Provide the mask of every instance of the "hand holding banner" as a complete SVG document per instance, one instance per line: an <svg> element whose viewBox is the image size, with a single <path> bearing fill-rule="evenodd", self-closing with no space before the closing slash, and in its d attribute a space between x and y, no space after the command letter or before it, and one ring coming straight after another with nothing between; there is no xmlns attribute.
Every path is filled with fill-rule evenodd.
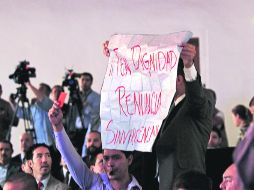
<svg viewBox="0 0 254 190"><path fill-rule="evenodd" d="M151 151L153 143L159 131L162 121L167 115L170 104L175 94L177 69L179 57L182 49L179 45L188 41L192 34L191 32L180 32L166 35L115 35L110 39L109 46L110 55L109 62L101 92L101 104L100 111L102 131L102 138L103 148L125 150Z"/></svg>

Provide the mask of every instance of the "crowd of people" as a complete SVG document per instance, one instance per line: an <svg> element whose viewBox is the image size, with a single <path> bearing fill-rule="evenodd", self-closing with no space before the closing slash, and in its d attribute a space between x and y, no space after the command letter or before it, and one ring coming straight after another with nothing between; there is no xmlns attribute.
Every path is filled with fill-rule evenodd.
<svg viewBox="0 0 254 190"><path fill-rule="evenodd" d="M193 61L196 54L195 46L184 42L178 65L176 83L176 92L168 114L162 123L160 130L154 143L152 153L135 152L113 149L103 149L100 130L100 95L92 89L93 75L86 72L80 74L78 88L70 93L70 101L61 108L57 99L64 90L62 86L56 85L51 89L48 84L41 83L38 88L28 81L25 85L36 96L30 107L25 107L16 103L15 99L10 98L10 102L1 99L2 89L0 85L0 184L0 189L8 190L15 189L37 189L41 190L62 189L73 189L132 190L151 189L168 190L193 189L210 190L218 188L225 190L229 189L236 190L248 190L253 189L254 165L254 124L253 120L254 110L254 97L250 100L249 108L242 105L237 105L232 108L232 118L235 126L239 128L239 136L232 162L221 176L221 183L219 187L214 188L211 176L206 175L206 165L205 158L207 150L229 147L225 127L224 114L215 107L216 101L216 94L213 90L205 88L202 84L201 78L194 65ZM26 131L20 137L20 154L13 157L13 149L9 134L11 126L16 126L20 118L28 119L35 131ZM109 56L108 42L104 42L103 47L104 55Z"/></svg>

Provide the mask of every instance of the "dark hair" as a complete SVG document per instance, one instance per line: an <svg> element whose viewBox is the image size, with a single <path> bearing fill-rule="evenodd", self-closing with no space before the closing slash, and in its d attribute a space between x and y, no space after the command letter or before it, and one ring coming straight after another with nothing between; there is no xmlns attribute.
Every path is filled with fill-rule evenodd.
<svg viewBox="0 0 254 190"><path fill-rule="evenodd" d="M37 190L38 188L37 183L35 179L32 175L22 172L17 172L19 173L15 173L8 178L7 179L5 183L18 183L22 182L24 186L23 189L19 189L22 190L28 190L26 189L33 190Z"/></svg>
<svg viewBox="0 0 254 190"><path fill-rule="evenodd" d="M176 178L174 182L174 190L179 188L183 188L187 190L212 190L212 181L209 177L202 173L198 171L189 171L182 173L176 177Z"/></svg>
<svg viewBox="0 0 254 190"><path fill-rule="evenodd" d="M93 133L97 133L100 137L101 135L101 133L99 131L95 130L91 130L88 134Z"/></svg>
<svg viewBox="0 0 254 190"><path fill-rule="evenodd" d="M55 85L51 88L53 89L56 88L62 92L64 92L64 90L62 86L60 85Z"/></svg>
<svg viewBox="0 0 254 190"><path fill-rule="evenodd" d="M33 145L32 145L26 153L25 156L26 160L32 160L33 156L33 154L34 150L38 148L39 147L44 147L48 149L51 155L51 151L49 146L44 143L38 143Z"/></svg>
<svg viewBox="0 0 254 190"><path fill-rule="evenodd" d="M49 85L45 83L40 83L40 86L44 87L46 90L46 95L49 96L51 92L51 89Z"/></svg>
<svg viewBox="0 0 254 190"><path fill-rule="evenodd" d="M215 91L211 89L207 89L207 91L209 91L212 95L216 103L217 97Z"/></svg>
<svg viewBox="0 0 254 190"><path fill-rule="evenodd" d="M133 155L133 151L122 151L125 155L126 159L127 158L131 155Z"/></svg>
<svg viewBox="0 0 254 190"><path fill-rule="evenodd" d="M253 117L251 113L248 108L243 105L238 105L236 106L232 109L232 113L235 115L239 115L240 118L246 122L246 124L248 124L252 121L252 117Z"/></svg>
<svg viewBox="0 0 254 190"><path fill-rule="evenodd" d="M125 156L127 158L131 155L133 155L133 151L126 151L120 150ZM104 150L103 148L103 154L104 152L105 148Z"/></svg>
<svg viewBox="0 0 254 190"><path fill-rule="evenodd" d="M250 101L249 103L249 107L254 106L254 96L253 96Z"/></svg>
<svg viewBox="0 0 254 190"><path fill-rule="evenodd" d="M220 139L222 137L221 134L221 132L218 128L214 127L213 126L212 131L213 131L217 133Z"/></svg>
<svg viewBox="0 0 254 190"><path fill-rule="evenodd" d="M13 152L13 147L12 143L8 140L2 139L0 139L0 143L10 144L9 145L10 147Z"/></svg>
<svg viewBox="0 0 254 190"><path fill-rule="evenodd" d="M82 74L81 72L81 76L88 76L90 78L91 82L93 82L93 78L92 74L87 72L83 72Z"/></svg>
<svg viewBox="0 0 254 190"><path fill-rule="evenodd" d="M95 165L97 157L97 155L103 153L101 149L100 151L98 151L95 155L91 155L86 163L89 168L91 167L89 166Z"/></svg>

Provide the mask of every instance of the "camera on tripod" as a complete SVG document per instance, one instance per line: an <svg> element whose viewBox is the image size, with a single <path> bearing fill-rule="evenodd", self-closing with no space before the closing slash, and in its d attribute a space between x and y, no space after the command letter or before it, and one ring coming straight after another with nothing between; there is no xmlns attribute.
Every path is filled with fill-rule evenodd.
<svg viewBox="0 0 254 190"><path fill-rule="evenodd" d="M11 94L11 98L14 100L18 97L23 102L28 102L28 98L26 96L27 87L25 85L26 82L29 82L29 78L32 77L36 77L36 73L35 72L36 70L37 69L28 67L29 63L29 62L25 60L20 62L13 74L9 75L9 78L14 80L15 83L20 84L21 84L21 86L17 88L17 93L15 94Z"/></svg>
<svg viewBox="0 0 254 190"><path fill-rule="evenodd" d="M72 92L76 90L80 91L79 90L79 88L78 83L76 79L77 78L81 77L80 76L80 74L72 72L74 71L72 70L68 70L68 72L66 74L62 83L62 86L65 87L65 86L68 87L69 91Z"/></svg>
<svg viewBox="0 0 254 190"><path fill-rule="evenodd" d="M13 74L9 75L9 78L14 80L15 83L19 84L23 84L27 82L29 82L29 78L32 77L36 77L36 72L35 74L36 69L34 68L28 67L29 63L28 61L24 60L25 61L21 61L17 67Z"/></svg>

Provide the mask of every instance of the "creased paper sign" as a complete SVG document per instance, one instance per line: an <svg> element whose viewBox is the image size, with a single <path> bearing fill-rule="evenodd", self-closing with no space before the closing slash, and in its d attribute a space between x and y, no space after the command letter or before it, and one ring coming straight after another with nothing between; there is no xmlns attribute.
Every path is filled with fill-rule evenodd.
<svg viewBox="0 0 254 190"><path fill-rule="evenodd" d="M109 61L101 93L101 103L100 108L102 140L103 148L109 149L128 150L151 151L153 144L158 133L163 120L167 115L168 111L176 89L176 79L179 56L182 49L179 45L183 42L187 42L193 33L190 32L181 32L165 35L115 35L110 39L109 46L110 54Z"/></svg>

